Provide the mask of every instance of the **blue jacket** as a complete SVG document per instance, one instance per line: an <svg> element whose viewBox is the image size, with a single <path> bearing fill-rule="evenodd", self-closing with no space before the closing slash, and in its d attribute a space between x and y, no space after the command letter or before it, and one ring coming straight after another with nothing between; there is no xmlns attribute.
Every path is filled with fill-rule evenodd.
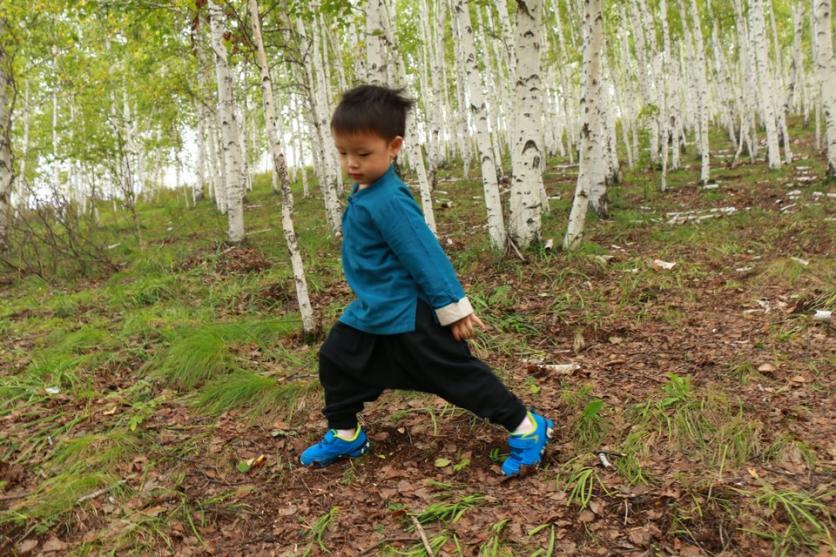
<svg viewBox="0 0 836 557"><path fill-rule="evenodd" d="M432 306L441 325L448 325L472 313L472 309L450 261L426 223L411 193L395 172L393 165L386 173L363 190L355 183L342 217L342 263L345 276L356 298L347 308L339 320L345 324L368 333L385 335L412 332L415 328L416 305L419 298Z"/></svg>

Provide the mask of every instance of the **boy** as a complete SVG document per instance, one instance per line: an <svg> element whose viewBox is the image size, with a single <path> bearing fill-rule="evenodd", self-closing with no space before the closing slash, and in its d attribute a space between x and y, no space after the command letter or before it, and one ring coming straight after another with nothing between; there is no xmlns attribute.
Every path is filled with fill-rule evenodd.
<svg viewBox="0 0 836 557"><path fill-rule="evenodd" d="M342 457L357 457L367 452L370 444L356 416L366 402L374 401L386 387L430 392L510 430L510 456L503 462L502 471L507 477L519 474L522 466L538 465L553 429L553 422L524 407L483 362L472 356L465 340L473 336L475 327L485 327L475 314L441 246L427 226L413 196L397 175L394 163L404 139L406 114L414 102L401 96L401 91L366 84L346 92L332 117L331 126L342 170L355 181L343 217L342 262L345 276L356 297L331 330L319 353L319 377L325 393L324 415L330 427L324 438L301 453L301 464L325 466Z"/></svg>

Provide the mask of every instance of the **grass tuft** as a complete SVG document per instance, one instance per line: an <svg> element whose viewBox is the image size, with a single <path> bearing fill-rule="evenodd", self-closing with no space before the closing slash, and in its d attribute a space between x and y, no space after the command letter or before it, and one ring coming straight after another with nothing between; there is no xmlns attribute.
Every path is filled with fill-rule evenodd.
<svg viewBox="0 0 836 557"><path fill-rule="evenodd" d="M237 371L206 384L202 389L195 400L196 405L208 413L217 415L234 408L246 408L248 414L255 416L284 411L290 414L298 398L312 391L319 385L317 381L297 381L281 383L272 378L248 371Z"/></svg>

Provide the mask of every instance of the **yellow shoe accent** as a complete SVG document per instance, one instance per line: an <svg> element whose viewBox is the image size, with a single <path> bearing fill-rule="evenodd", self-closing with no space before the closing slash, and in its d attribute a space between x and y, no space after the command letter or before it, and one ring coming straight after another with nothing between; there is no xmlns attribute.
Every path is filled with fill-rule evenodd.
<svg viewBox="0 0 836 557"><path fill-rule="evenodd" d="M352 442L356 440L361 432L361 428L359 424L358 425L355 431L353 436L350 438L346 438L341 436L335 431L335 437L348 442Z"/></svg>

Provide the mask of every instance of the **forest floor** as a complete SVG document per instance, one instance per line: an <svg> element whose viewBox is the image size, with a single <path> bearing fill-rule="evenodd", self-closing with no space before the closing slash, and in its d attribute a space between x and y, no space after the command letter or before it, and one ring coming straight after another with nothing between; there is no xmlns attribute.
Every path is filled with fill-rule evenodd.
<svg viewBox="0 0 836 557"><path fill-rule="evenodd" d="M772 172L761 162L729 168L728 145L713 154L715 189L697 186L699 164L690 152L682 158L686 168L669 175L670 191L658 192L656 173L632 171L611 192L611 219L589 218L585 243L573 254L537 247L520 257L488 251L480 182L444 176L435 194L439 233L487 330L470 344L525 401L556 421L556 435L541 466L521 478L505 480L498 474L506 439L504 432L429 395L388 391L361 417L373 443L370 455L317 470L298 466L300 451L325 432L315 365L319 340L301 338L276 206L265 175L248 196L249 243L241 248L223 245L224 222L207 201L188 209L177 195L164 196L141 208L145 248L141 252L127 240L112 250L124 263L122 271L92 278L52 280L12 277L0 284L0 555L429 555L557 555L833 555L834 464L836 460L836 342L833 318L814 320L816 310L836 311L836 190L809 146L809 133L795 130L795 162ZM350 298L339 268L338 243L328 238L319 197L299 198L296 216L318 317L326 329ZM560 245L578 168L563 162L550 164L545 178L553 209L544 222L544 237ZM130 233L124 216L103 215L103 221Z"/></svg>

